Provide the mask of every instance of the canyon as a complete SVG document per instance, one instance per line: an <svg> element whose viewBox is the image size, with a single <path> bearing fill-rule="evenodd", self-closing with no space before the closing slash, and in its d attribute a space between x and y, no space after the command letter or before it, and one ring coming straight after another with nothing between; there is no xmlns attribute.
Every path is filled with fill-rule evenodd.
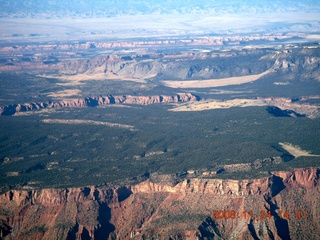
<svg viewBox="0 0 320 240"><path fill-rule="evenodd" d="M320 97L319 93L320 73L320 4L313 1L303 2L296 0L251 2L247 1L144 1L105 0L91 1L60 0L52 1L30 0L0 1L0 126L0 240L81 239L86 240L115 239L162 239L177 240L188 239L285 240L319 239L320 197L319 138Z"/></svg>
<svg viewBox="0 0 320 240"><path fill-rule="evenodd" d="M319 96L317 90L319 79L319 46L286 45L278 48L235 49L204 51L192 50L163 51L160 46L196 47L198 43L208 47L206 42L177 42L134 42L130 45L105 45L101 43L7 46L1 48L0 72L5 90L1 100L0 113L4 131L1 144L1 179L4 183L0 197L0 239L255 239L317 239L319 224L320 170L318 166L319 149L312 141L318 138ZM68 109L68 111L42 111L43 115L27 114L46 109ZM102 109L108 106L129 106L124 108ZM187 86L186 92L182 91L181 83ZM4 116L19 116L10 119ZM110 49L108 53L99 52Z"/></svg>
<svg viewBox="0 0 320 240"><path fill-rule="evenodd" d="M155 239L306 239L316 239L319 226L318 218L320 211L318 198L320 193L320 168L304 168L291 171L271 172L269 176L260 179L238 180L229 180L198 178L181 179L178 183L173 176L152 174L149 179L135 185L108 186L102 187L89 186L80 188L13 190L3 193L0 197L0 232L2 239ZM233 219L223 216L216 218L212 214L214 210L219 211L233 211L237 212L237 217ZM262 212L270 212L271 217L264 216ZM253 215L251 220L249 213Z"/></svg>

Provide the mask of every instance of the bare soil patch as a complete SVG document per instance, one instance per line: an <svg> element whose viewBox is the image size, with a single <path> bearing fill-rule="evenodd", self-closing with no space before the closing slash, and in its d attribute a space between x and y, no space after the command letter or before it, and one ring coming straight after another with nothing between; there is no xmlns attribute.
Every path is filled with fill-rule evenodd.
<svg viewBox="0 0 320 240"><path fill-rule="evenodd" d="M127 81L131 81L140 83L144 83L146 82L144 79L129 77L122 76L110 73L93 73L95 74L87 73L81 73L83 74L65 75L42 75L42 77L58 79L63 81L67 81L69 86L74 84L70 84L73 83L78 86L79 82L90 80L99 80L97 81L106 80L110 80Z"/></svg>
<svg viewBox="0 0 320 240"><path fill-rule="evenodd" d="M264 76L272 72L272 70L268 70L264 72L259 74L243 76L239 77L224 78L218 79L203 80L177 81L162 81L165 86L173 88L202 88L219 87L233 85L237 85L251 82L255 81Z"/></svg>
<svg viewBox="0 0 320 240"><path fill-rule="evenodd" d="M74 96L78 96L81 92L81 90L77 89L66 89L68 90L59 91L55 93L53 92L47 95L54 98L61 98Z"/></svg>
<svg viewBox="0 0 320 240"><path fill-rule="evenodd" d="M239 107L260 106L264 106L267 104L261 99L232 99L234 100L223 101L211 100L195 102L189 102L185 104L181 104L176 107L172 109L169 110L171 111L177 111L175 112L184 111L200 111L207 110L224 108Z"/></svg>
<svg viewBox="0 0 320 240"><path fill-rule="evenodd" d="M91 120L87 120L69 119L44 119L41 121L45 123L60 124L81 124L98 125L102 125L110 127L115 127L124 128L132 130L136 130L134 126L130 125L114 123L97 121Z"/></svg>
<svg viewBox="0 0 320 240"><path fill-rule="evenodd" d="M280 141L279 145L280 144L282 148L283 148L287 151L292 155L297 158L297 157L306 156L320 157L320 155L318 155L312 154L307 151L303 150L298 146L295 146L289 143L281 143Z"/></svg>

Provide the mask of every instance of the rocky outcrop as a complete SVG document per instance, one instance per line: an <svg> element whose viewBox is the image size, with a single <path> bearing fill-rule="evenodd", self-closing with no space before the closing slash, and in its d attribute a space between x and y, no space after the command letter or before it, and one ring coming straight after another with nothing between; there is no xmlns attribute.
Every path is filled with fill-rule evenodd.
<svg viewBox="0 0 320 240"><path fill-rule="evenodd" d="M59 101L53 102L50 101L46 102L38 102L19 104L13 104L0 108L0 115L13 115L17 113L42 109L47 109L69 107L93 107L106 105L113 104L129 104L146 105L158 103L172 103L192 101L196 101L200 100L200 98L190 93L180 93L173 96L160 95L154 96L134 96L130 95L116 96L111 95L94 97L89 97L82 99L67 99Z"/></svg>
<svg viewBox="0 0 320 240"><path fill-rule="evenodd" d="M26 58L9 55L3 63L0 63L0 72L24 72L43 75L53 74L53 76L63 79L73 78L79 74L85 74L85 76L78 75L79 79L85 80L98 74L105 79L130 79L134 78L140 80L146 79L161 80L214 79L254 74L258 74L271 68L274 64L274 59L259 59L270 51L264 50L254 50L238 52L236 54L228 52L196 53L185 52L181 53L166 54L150 52L147 54L129 54L125 56L115 54L111 55L88 58L77 53L72 53L60 52L56 58L51 57L50 51L37 55L40 50L30 49L31 52L35 51L38 53ZM247 55L251 56L253 64L245 65L241 63L243 58L247 59ZM229 64L227 58L234 57L239 60L232 65ZM255 61L259 61L262 63L257 65ZM22 53L25 50L21 49Z"/></svg>
<svg viewBox="0 0 320 240"><path fill-rule="evenodd" d="M304 117L306 116L311 119L319 117L319 113L318 106L316 105L308 104L303 102L303 101L313 99L319 99L320 97L320 96L316 95L314 96L302 97L293 99L285 98L265 98L261 99L270 106L267 109L268 112L273 115L279 117Z"/></svg>
<svg viewBox="0 0 320 240"><path fill-rule="evenodd" d="M273 83L277 85L288 85L296 81L319 81L318 67L320 59L318 46L309 49L297 45L297 49L292 50L248 49L241 51L186 52L166 53L157 53L153 51L132 53L126 55L114 53L110 55L90 57L79 53L77 49L84 50L90 48L132 48L142 46L172 45L176 46L189 44L204 45L226 44L229 42L246 40L235 37L227 37L216 39L209 37L202 37L201 39L185 40L166 40L139 42L129 42L125 43L117 42L104 43L100 42L91 42L80 44L63 44L24 46L9 46L0 48L0 52L8 56L0 64L0 72L20 72L58 78L63 80L70 79L84 80L89 79L112 79L116 80L131 79L142 81L149 78L154 84L161 80L204 80L246 76L260 74L272 68L274 74L282 75L281 80ZM255 37L247 37L248 41L256 41ZM229 64L231 59L234 64Z"/></svg>
<svg viewBox="0 0 320 240"><path fill-rule="evenodd" d="M270 189L270 181L272 181L272 178L266 178L258 179L253 181L249 180L241 180L243 181L235 180L207 179L199 179L195 178L186 180L172 187L166 185L158 184L148 181L142 183L131 187L133 193L145 192L143 193L158 192L167 192L188 194L189 193L197 193L225 195L236 196L255 195L259 195L267 193Z"/></svg>
<svg viewBox="0 0 320 240"><path fill-rule="evenodd" d="M45 44L12 46L8 46L0 47L0 52L10 52L33 51L39 52L52 51L66 51L83 50L92 49L127 48L151 47L164 46L183 46L216 45L224 45L242 43L253 41L265 40L274 42L275 41L293 38L296 35L288 33L287 35L281 34L270 34L264 35L260 34L244 36L208 36L197 38L196 37L192 39L188 38L173 39L171 38L160 38L152 40L130 41L123 41L95 42L76 43L70 44Z"/></svg>
<svg viewBox="0 0 320 240"><path fill-rule="evenodd" d="M291 172L274 172L268 177L250 180L188 179L174 185L153 182L149 180L138 184L119 187L89 187L61 189L13 190L0 195L0 233L3 239L149 239L153 238L162 239L195 239L196 237L214 239L252 239L252 237L263 239L314 239L319 233L319 203L315 199L319 198L320 168L297 169ZM226 214L233 210L237 215L233 220L225 215L217 216L212 213L216 211ZM263 215L269 211L272 216Z"/></svg>

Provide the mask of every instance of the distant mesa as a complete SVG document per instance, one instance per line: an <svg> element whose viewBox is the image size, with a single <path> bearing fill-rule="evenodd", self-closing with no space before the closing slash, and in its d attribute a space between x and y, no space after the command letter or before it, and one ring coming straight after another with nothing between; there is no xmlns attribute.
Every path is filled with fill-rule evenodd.
<svg viewBox="0 0 320 240"><path fill-rule="evenodd" d="M163 95L145 96L137 96L127 95L117 96L109 95L105 96L87 97L83 99L67 99L59 101L54 102L50 101L46 102L38 102L19 104L13 104L0 108L0 115L6 115L11 116L16 114L20 112L24 112L43 109L50 109L68 107L72 107L76 108L83 107L94 107L107 105L114 104L129 104L146 105L160 103L173 103L193 101L199 101L200 97L197 96L190 93L179 93L172 96Z"/></svg>

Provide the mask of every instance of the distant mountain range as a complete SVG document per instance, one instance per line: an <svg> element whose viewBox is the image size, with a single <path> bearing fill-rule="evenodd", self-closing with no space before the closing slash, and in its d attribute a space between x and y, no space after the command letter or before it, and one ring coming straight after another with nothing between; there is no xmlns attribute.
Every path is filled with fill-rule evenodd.
<svg viewBox="0 0 320 240"><path fill-rule="evenodd" d="M257 13L280 12L320 12L320 1L312 0L306 0L302 1L296 0L285 0L281 1L275 0L250 1L248 0L240 1L236 0L224 1L213 0L209 1L205 0L165 0L161 1L155 0L70 0L0 0L0 17L6 17L10 16L17 17L36 17L43 16L48 14L53 17L56 16L60 17L68 15L72 16L93 17L108 17L121 15L154 14L179 14L210 13L219 15L229 13Z"/></svg>

